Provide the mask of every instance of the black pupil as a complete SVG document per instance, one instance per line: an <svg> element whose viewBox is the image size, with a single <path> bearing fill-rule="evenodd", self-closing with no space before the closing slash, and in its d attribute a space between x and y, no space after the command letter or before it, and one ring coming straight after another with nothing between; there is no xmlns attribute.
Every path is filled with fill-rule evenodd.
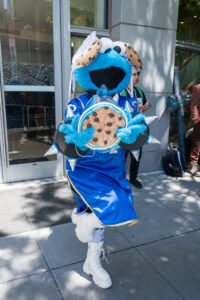
<svg viewBox="0 0 200 300"><path fill-rule="evenodd" d="M104 53L108 53L111 49L112 48L109 48L105 50Z"/></svg>
<svg viewBox="0 0 200 300"><path fill-rule="evenodd" d="M116 52L120 53L121 51L121 47L120 46L116 46L113 48Z"/></svg>

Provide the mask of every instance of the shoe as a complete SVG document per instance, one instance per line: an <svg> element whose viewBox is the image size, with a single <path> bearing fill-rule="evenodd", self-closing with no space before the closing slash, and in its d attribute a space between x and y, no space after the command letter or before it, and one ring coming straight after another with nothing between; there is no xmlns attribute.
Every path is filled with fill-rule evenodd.
<svg viewBox="0 0 200 300"><path fill-rule="evenodd" d="M200 177L200 173L199 169L198 164L194 163L195 164L190 164L189 169L189 173L193 176Z"/></svg>
<svg viewBox="0 0 200 300"><path fill-rule="evenodd" d="M110 277L107 271L102 267L100 258L102 250L103 251L104 251L103 246L103 242L95 243L91 242L89 243L88 244L88 248L87 257L85 261L83 266L83 270L87 275L91 275L93 278L94 283L101 288L106 289L112 286L112 282Z"/></svg>
<svg viewBox="0 0 200 300"><path fill-rule="evenodd" d="M130 179L129 182L137 188L139 189L143 189L141 188L143 187L141 182L137 179Z"/></svg>

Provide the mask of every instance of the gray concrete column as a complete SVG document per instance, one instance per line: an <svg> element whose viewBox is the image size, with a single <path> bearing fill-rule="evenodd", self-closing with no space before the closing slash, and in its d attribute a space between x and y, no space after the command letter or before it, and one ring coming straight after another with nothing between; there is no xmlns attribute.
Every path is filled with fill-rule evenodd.
<svg viewBox="0 0 200 300"><path fill-rule="evenodd" d="M128 42L133 46L140 56L143 63L143 69L140 76L140 82L138 86L142 88L146 95L147 100L151 100L153 107L145 115L157 115L159 119L152 124L151 132L155 137L161 141L161 145L144 145L142 160L140 166L140 172L146 172L160 170L162 169L161 159L162 153L166 151L168 143L169 123L169 115L166 111L166 99L168 95L172 93L174 65L175 47L179 0L115 0L112 1L111 16L111 36L113 40L118 40Z"/></svg>

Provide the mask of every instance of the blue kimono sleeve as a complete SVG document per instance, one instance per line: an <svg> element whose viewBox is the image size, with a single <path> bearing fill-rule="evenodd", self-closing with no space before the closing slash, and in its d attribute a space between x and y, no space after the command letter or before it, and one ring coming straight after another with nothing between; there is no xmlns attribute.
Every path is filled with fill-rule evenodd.
<svg viewBox="0 0 200 300"><path fill-rule="evenodd" d="M68 104L67 108L65 110L64 115L65 119L59 124L58 128L55 132L54 134L53 141L54 143L62 154L68 157L73 158L78 158L83 156L90 150L88 149L84 151L83 151L79 149L78 152L75 145L71 143L66 143L65 139L65 135L64 133L59 131L59 126L62 124L71 124L72 120L72 117L68 118L67 115L67 110L70 106L70 108L74 115L79 114L81 114L83 110L83 105L81 101L77 98L73 98Z"/></svg>

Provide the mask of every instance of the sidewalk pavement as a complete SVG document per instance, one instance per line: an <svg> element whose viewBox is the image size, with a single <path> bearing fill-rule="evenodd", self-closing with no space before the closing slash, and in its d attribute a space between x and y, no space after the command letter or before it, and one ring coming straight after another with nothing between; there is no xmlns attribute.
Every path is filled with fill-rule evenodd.
<svg viewBox="0 0 200 300"><path fill-rule="evenodd" d="M191 177L188 173L184 178L175 179L160 173L141 176L144 187L141 191L133 189L135 201L135 206L140 222L130 228L126 226L106 229L105 236L105 248L109 265L103 260L103 264L110 274L114 285L109 290L103 290L95 286L90 277L83 273L82 267L86 254L86 245L79 242L75 235L74 226L70 220L71 209L77 205L64 178L57 180L52 179L22 183L0 185L0 300L56 300L65 299L76 300L80 299L111 300L131 299L144 300L172 300L179 299L196 300L200 299L200 179Z"/></svg>

